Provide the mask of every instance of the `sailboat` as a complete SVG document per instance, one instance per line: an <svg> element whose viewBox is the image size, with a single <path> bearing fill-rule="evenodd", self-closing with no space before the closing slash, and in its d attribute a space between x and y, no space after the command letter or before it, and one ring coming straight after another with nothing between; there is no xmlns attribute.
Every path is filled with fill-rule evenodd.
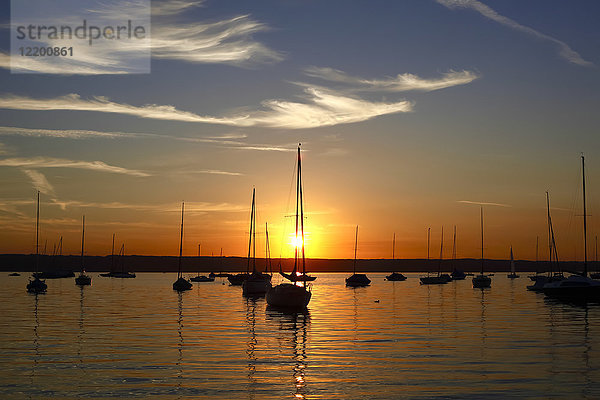
<svg viewBox="0 0 600 400"><path fill-rule="evenodd" d="M389 281L403 281L407 279L405 275L404 275L400 273L394 272L391 274L386 276L386 280ZM393 239L393 247L392 260L392 264L394 264L395 258L395 234L394 232Z"/></svg>
<svg viewBox="0 0 600 400"><path fill-rule="evenodd" d="M264 294L272 287L271 282L271 276L268 274L259 272L256 268L256 219L255 196L255 189L253 188L252 202L250 224L249 242L247 264L247 271L250 271L250 264L252 261L252 272L242 284L243 295L260 295ZM268 265L265 265L265 273L267 268Z"/></svg>
<svg viewBox="0 0 600 400"><path fill-rule="evenodd" d="M47 289L47 284L37 276L39 260L39 201L40 193L38 190L37 195L37 200L36 223L36 247L35 266L35 270L33 276L33 280L30 279L26 287L28 292L33 293L44 293Z"/></svg>
<svg viewBox="0 0 600 400"><path fill-rule="evenodd" d="M74 271L70 270L62 270L56 268L56 262L58 257L62 257L62 245L63 239L60 235L58 246L54 246L50 264L50 270L40 272L35 275L42 279L57 279L75 277Z"/></svg>
<svg viewBox="0 0 600 400"><path fill-rule="evenodd" d="M441 274L441 261L443 257L443 226L442 228L441 234L440 253L440 257L438 261L438 274L433 276L428 275L426 276L420 277L420 283L425 285L426 284L445 284L452 280L448 274ZM429 258L429 253L430 233L430 229L428 229L428 260Z"/></svg>
<svg viewBox="0 0 600 400"><path fill-rule="evenodd" d="M538 258L539 252L539 236L536 236L536 248L535 255L536 253L535 260L536 270L535 274L527 276L530 280L535 282L540 276L543 276L543 273L539 271L539 256Z"/></svg>
<svg viewBox="0 0 600 400"><path fill-rule="evenodd" d="M125 278L134 278L136 277L135 273L126 272L124 266L125 265L124 246L124 242L119 251L118 255L121 265L120 271L115 270L115 259L114 250L115 238L115 234L113 233L112 243L111 258L111 268L109 272L100 274L100 276L104 277Z"/></svg>
<svg viewBox="0 0 600 400"><path fill-rule="evenodd" d="M515 269L515 262L514 260L512 246L510 248L510 265L511 273L506 276L511 279L519 278L519 275L516 274Z"/></svg>
<svg viewBox="0 0 600 400"><path fill-rule="evenodd" d="M559 270L559 262L557 248L553 230L553 226L550 212L549 197L549 192L546 190L547 206L547 218L548 230L549 252L549 268L546 275L540 274L530 276L530 279L536 282L532 285L527 286L527 290L538 292L542 292L544 287L547 283L559 281L565 279L564 275ZM556 272L553 272L553 262L556 262ZM536 259L537 257L537 250L536 252Z"/></svg>
<svg viewBox="0 0 600 400"><path fill-rule="evenodd" d="M266 300L268 305L274 307L300 310L305 309L310 301L312 294L309 286L307 291L306 279L301 284L297 284L293 279L292 283L283 283L271 288L266 295ZM295 234L297 239L299 232L301 235L302 276L306 276L304 228L303 196L301 166L300 145L298 146L297 161L296 203L296 229ZM299 266L299 261L298 246L295 246L295 251L293 275L296 277Z"/></svg>
<svg viewBox="0 0 600 400"><path fill-rule="evenodd" d="M214 282L215 279L214 276L210 277L211 276L208 277L204 275L200 275L198 271L197 276L190 278L190 281L195 282ZM201 245L199 242L198 247L198 259L200 259L201 255Z"/></svg>
<svg viewBox="0 0 600 400"><path fill-rule="evenodd" d="M91 277L85 274L84 261L84 248L85 226L85 214L82 219L82 232L81 263L81 270L79 275L75 279L75 283L80 286L91 285Z"/></svg>
<svg viewBox="0 0 600 400"><path fill-rule="evenodd" d="M472 278L472 283L474 288L487 288L491 286L491 280L490 276L484 274L484 241L483 218L483 207L481 207L480 215L481 219L481 274L477 275Z"/></svg>
<svg viewBox="0 0 600 400"><path fill-rule="evenodd" d="M113 233L112 238L111 257L111 265L110 269L108 273L104 273L98 274L102 277L112 277L115 270L114 250L115 244L115 233Z"/></svg>
<svg viewBox="0 0 600 400"><path fill-rule="evenodd" d="M184 278L182 274L182 248L183 244L184 210L184 202L182 202L181 218L180 237L179 255L178 262L178 269L177 280L173 284L173 290L179 291L179 292L187 290L191 290L193 285L189 280Z"/></svg>
<svg viewBox="0 0 600 400"><path fill-rule="evenodd" d="M123 243L119 252L119 257L121 264L121 270L113 273L112 274L111 276L115 278L135 278L136 274L135 273L131 273L125 270L125 256L124 243Z"/></svg>
<svg viewBox="0 0 600 400"><path fill-rule="evenodd" d="M364 274L357 274L356 271L357 249L358 229L358 224L356 227L355 241L354 256L353 269L353 273L350 277L346 278L346 286L357 287L368 286L372 281Z"/></svg>
<svg viewBox="0 0 600 400"><path fill-rule="evenodd" d="M452 265L453 269L450 275L452 280L463 280L466 278L466 274L461 270L456 267L457 257L456 235L456 226L454 226L453 242L452 261Z"/></svg>
<svg viewBox="0 0 600 400"><path fill-rule="evenodd" d="M584 258L584 271L580 274L574 274L563 280L546 283L543 287L543 291L546 296L567 300L573 300L586 301L591 300L595 301L600 300L600 282L588 277L587 252L587 225L586 202L585 169L585 161L583 153L581 156L582 168L583 213Z"/></svg>

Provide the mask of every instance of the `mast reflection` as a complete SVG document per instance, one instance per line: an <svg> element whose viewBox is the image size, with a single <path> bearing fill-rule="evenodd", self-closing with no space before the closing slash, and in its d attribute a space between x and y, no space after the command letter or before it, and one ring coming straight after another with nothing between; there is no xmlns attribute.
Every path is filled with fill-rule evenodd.
<svg viewBox="0 0 600 400"><path fill-rule="evenodd" d="M248 385L247 387L248 399L252 400L255 398L255 394L257 381L255 377L256 369L256 364L257 358L255 354L255 350L257 345L256 330L256 317L257 297L249 296L245 297L247 309L246 310L246 321L248 328L249 337L247 343L247 347L246 352L248 360Z"/></svg>
<svg viewBox="0 0 600 400"><path fill-rule="evenodd" d="M184 344L183 331L183 292L179 291L178 294L178 334L179 338L178 347L178 358L176 363L177 369L177 382L176 391L178 395L178 399L183 397L182 390L183 372L183 348Z"/></svg>
<svg viewBox="0 0 600 400"><path fill-rule="evenodd" d="M292 353L292 375L294 388L292 395L298 399L304 399L309 393L306 380L306 370L308 362L307 346L308 336L308 329L310 322L310 313L307 309L303 312L284 312L268 307L266 307L267 321L276 324L278 328L278 337L281 348L291 349Z"/></svg>

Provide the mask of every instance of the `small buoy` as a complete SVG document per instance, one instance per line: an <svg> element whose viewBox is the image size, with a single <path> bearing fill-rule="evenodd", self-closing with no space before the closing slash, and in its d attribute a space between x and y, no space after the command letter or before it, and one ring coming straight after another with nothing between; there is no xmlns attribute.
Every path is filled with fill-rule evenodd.
<svg viewBox="0 0 600 400"><path fill-rule="evenodd" d="M376 300L373 302L378 303L380 302L380 300Z"/></svg>

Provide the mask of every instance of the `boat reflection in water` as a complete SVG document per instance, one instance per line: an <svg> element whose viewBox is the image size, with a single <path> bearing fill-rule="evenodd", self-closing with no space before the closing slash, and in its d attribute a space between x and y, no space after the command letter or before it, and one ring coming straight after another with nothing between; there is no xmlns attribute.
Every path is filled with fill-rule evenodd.
<svg viewBox="0 0 600 400"><path fill-rule="evenodd" d="M177 370L177 377L176 392L181 395L183 376L183 348L184 344L183 331L183 295L182 291L178 291L178 317L177 321L178 325L178 344L177 348L178 352L178 356L176 364Z"/></svg>
<svg viewBox="0 0 600 400"><path fill-rule="evenodd" d="M310 312L306 310L302 312L287 312L268 306L266 307L266 318L267 324L270 324L277 328L279 346L282 350L282 353L286 355L291 353L290 366L291 364L293 390L290 394L299 399L305 399L310 393L307 387L306 376L305 377L308 362L307 345L309 332L310 316Z"/></svg>

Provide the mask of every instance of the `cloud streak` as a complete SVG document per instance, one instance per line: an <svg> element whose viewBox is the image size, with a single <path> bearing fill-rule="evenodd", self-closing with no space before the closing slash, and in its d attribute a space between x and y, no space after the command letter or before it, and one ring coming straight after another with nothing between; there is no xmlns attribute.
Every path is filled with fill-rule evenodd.
<svg viewBox="0 0 600 400"><path fill-rule="evenodd" d="M0 166L15 167L28 169L35 168L72 168L89 170L119 174L142 177L147 177L151 175L142 171L128 169L107 164L101 161L82 161L45 157L33 157L31 158L8 158L0 160Z"/></svg>
<svg viewBox="0 0 600 400"><path fill-rule="evenodd" d="M500 203L486 202L482 202L463 200L459 200L458 203L470 205L488 206L507 207L513 207L510 205Z"/></svg>
<svg viewBox="0 0 600 400"><path fill-rule="evenodd" d="M527 34L536 38L554 43L557 47L559 56L571 63L582 66L593 66L593 63L585 60L575 51L569 47L566 43L553 37L540 32L532 28L522 25L511 19L500 14L488 6L476 0L436 0L436 2L450 9L464 8L468 8L478 12L485 17L510 28L517 31Z"/></svg>
<svg viewBox="0 0 600 400"><path fill-rule="evenodd" d="M202 5L202 1L175 0L176 1L153 2L151 30L144 40L97 40L93 47L81 46L81 39L39 39L36 45L48 47L72 47L76 49L72 57L23 57L16 55L12 57L7 52L0 52L0 68L11 69L20 72L73 75L125 74L147 72L149 58L174 60L199 64L227 64L241 67L279 62L285 58L282 54L255 40L253 35L270 30L267 25L254 20L248 15L241 15L214 22L202 22L186 23L179 18L194 8ZM89 18L99 18L99 26L119 26L126 14L126 19L147 21L149 17L147 3L143 0L129 0L113 3L106 3L102 9L86 10ZM81 23L81 18L77 18L54 20L49 16L44 19L44 25L60 26L66 23L73 26Z"/></svg>
<svg viewBox="0 0 600 400"><path fill-rule="evenodd" d="M247 138L247 135L238 133L228 134L220 136L186 137L147 133L123 132L109 132L90 130L68 130L25 128L4 126L0 126L0 136L13 136L30 137L34 138L41 137L76 140L97 139L159 139L181 141L195 143L203 143L231 149L243 150L260 151L291 152L296 151L295 144L283 145L255 144L248 143L240 140ZM3 146L0 142L0 155L6 155L9 151L3 151Z"/></svg>
<svg viewBox="0 0 600 400"><path fill-rule="evenodd" d="M50 195L51 196L55 196L55 192L53 186L51 185L43 174L35 170L27 169L22 169L23 173L29 177L32 182L33 187L37 190L44 194Z"/></svg>
<svg viewBox="0 0 600 400"><path fill-rule="evenodd" d="M383 79L366 79L349 75L343 71L331 68L314 66L306 69L305 73L309 76L329 81L351 85L355 91L377 91L394 92L417 91L434 91L454 86L467 84L473 81L479 77L476 73L469 71L452 71L442 74L442 77L435 79L425 79L410 73L399 74L395 77L391 77Z"/></svg>
<svg viewBox="0 0 600 400"><path fill-rule="evenodd" d="M258 126L275 128L304 129L365 121L383 115L412 111L412 103L405 100L390 103L382 102L374 102L327 89L307 87L304 91L304 102L275 99L264 101L261 109L252 110L244 114L220 117L199 115L191 112L179 110L170 105L159 105L153 104L138 106L113 102L105 97L93 97L85 100L75 93L49 99L37 99L23 96L9 95L0 95L0 108L18 110L27 110L50 111L56 110L87 111L122 114L151 119L203 123L226 125L240 127Z"/></svg>

